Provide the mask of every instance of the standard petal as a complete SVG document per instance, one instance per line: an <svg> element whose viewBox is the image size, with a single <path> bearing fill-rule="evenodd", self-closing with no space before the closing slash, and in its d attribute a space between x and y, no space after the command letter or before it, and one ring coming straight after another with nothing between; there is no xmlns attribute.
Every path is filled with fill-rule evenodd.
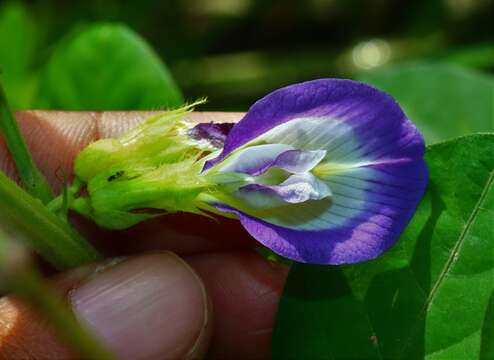
<svg viewBox="0 0 494 360"><path fill-rule="evenodd" d="M206 167L218 164L230 154L260 143L275 143L288 145L300 150L308 151L325 150L326 156L311 172L326 184L332 192L332 196L321 200L304 202L271 209L261 214L223 205L223 211L237 213L243 225L257 240L284 256L298 261L325 264L353 263L372 259L380 255L396 241L410 219L424 193L427 183L427 170L423 159L424 145L421 134L405 116L395 101L388 95L366 85L347 80L324 79L295 85L278 90L255 103L241 122L235 125L227 139L222 153L216 158L207 163Z"/></svg>

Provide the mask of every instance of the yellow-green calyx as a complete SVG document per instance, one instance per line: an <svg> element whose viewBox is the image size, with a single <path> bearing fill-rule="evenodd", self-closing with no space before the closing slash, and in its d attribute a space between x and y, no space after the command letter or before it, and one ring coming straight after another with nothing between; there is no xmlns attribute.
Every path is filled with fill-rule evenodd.
<svg viewBox="0 0 494 360"><path fill-rule="evenodd" d="M151 117L119 138L99 140L85 148L76 159L75 164L76 188L85 189L86 194L79 190L79 196L73 192L68 207L92 219L104 227L115 229L123 229L161 213L170 213L180 211L202 213L198 206L198 196L213 186L201 173L204 163L204 155L212 150L187 137L187 132L193 125L183 118L197 102L174 111L170 111Z"/></svg>

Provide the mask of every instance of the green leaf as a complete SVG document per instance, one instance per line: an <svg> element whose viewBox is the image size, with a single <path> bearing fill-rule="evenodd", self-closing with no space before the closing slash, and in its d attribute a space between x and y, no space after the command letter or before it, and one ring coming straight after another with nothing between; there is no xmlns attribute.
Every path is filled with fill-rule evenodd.
<svg viewBox="0 0 494 360"><path fill-rule="evenodd" d="M21 2L6 2L0 8L0 67L1 79L7 91L9 103L16 109L28 106L35 91L36 80L31 69L33 60L36 42L36 28L33 20Z"/></svg>
<svg viewBox="0 0 494 360"><path fill-rule="evenodd" d="M494 114L492 106L494 99L494 77L457 66L438 63L418 63L397 66L363 74L357 79L373 85L395 97L409 118L421 129L428 144L430 144L460 136L477 132L494 131Z"/></svg>
<svg viewBox="0 0 494 360"><path fill-rule="evenodd" d="M43 72L39 92L38 107L71 110L111 110L156 109L162 107L175 107L181 105L183 101L182 96L165 66L144 39L125 26L116 24L99 24L90 27L66 39L57 48Z"/></svg>
<svg viewBox="0 0 494 360"><path fill-rule="evenodd" d="M366 263L337 267L293 264L280 306L274 337L274 359L467 359L492 359L494 347L494 235L494 134L477 134L430 146L427 150L426 157L430 173L430 183L426 194L410 224L396 245L381 258Z"/></svg>

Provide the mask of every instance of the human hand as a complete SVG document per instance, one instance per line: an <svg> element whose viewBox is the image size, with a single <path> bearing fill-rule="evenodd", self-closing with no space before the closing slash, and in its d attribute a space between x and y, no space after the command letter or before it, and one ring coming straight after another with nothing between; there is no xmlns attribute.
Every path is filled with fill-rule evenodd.
<svg viewBox="0 0 494 360"><path fill-rule="evenodd" d="M122 359L198 359L208 351L208 359L262 359L270 357L271 335L275 314L287 271L283 266L267 262L252 250L256 244L235 220L222 219L218 221L187 214L175 214L141 224L122 232L105 231L80 218L74 218L77 227L111 259L104 264L92 265L54 276L53 282L69 303L78 319L92 330ZM16 115L35 159L53 186L59 190L62 185L59 174L71 174L73 160L77 153L90 142L100 138L116 136L134 125L150 114L141 112L103 113L23 112ZM49 326L20 301L12 297L0 298L0 359L65 359L73 357L71 351L54 335ZM238 120L241 114L233 113L191 113L190 118L199 121L217 121L228 122ZM0 168L14 178L15 168L4 145L0 142Z"/></svg>

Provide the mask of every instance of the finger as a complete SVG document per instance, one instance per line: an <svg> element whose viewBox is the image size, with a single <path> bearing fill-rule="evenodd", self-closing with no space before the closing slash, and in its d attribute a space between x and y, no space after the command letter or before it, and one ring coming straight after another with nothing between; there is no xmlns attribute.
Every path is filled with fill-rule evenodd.
<svg viewBox="0 0 494 360"><path fill-rule="evenodd" d="M78 152L91 142L100 138L118 136L154 113L152 112L101 112L22 111L16 114L22 131L37 163L54 187L59 190L63 182L61 174L72 174L73 161ZM158 249L168 249L182 254L240 248L256 244L237 222L225 219L213 220L190 214L176 214L144 223L124 232L108 232L97 227L91 222L78 219L79 230L94 242L103 245L109 255L129 254L134 252ZM241 117L242 113L227 113L195 112L188 115L189 119L196 122L235 122ZM0 138L0 169L15 178L15 168L4 144Z"/></svg>
<svg viewBox="0 0 494 360"><path fill-rule="evenodd" d="M209 295L213 302L214 322L212 346L209 353L211 359L271 359L271 347L272 333L277 309L288 270L285 266L268 262L254 252L240 251L239 252L207 255L198 255L185 258L199 274L205 283Z"/></svg>
<svg viewBox="0 0 494 360"><path fill-rule="evenodd" d="M203 283L189 265L171 253L163 253L134 258L93 269L92 273L79 280L68 294L68 299L77 318L101 340L120 359L195 359L207 350L211 322L209 301ZM7 297L0 300L0 358L7 359L33 358L40 359L62 359L73 358L71 351L56 338L46 324L20 301Z"/></svg>
<svg viewBox="0 0 494 360"><path fill-rule="evenodd" d="M271 351L271 335L277 307L287 273L287 269L282 266L269 263L256 254L246 251L230 253L222 253L187 257L186 261L195 269L204 282L212 304L214 324L209 359L259 359L268 358ZM122 265L101 270L88 281L76 282L84 273L64 275L57 282L59 287L67 288L71 285L76 289L83 287L79 295L79 304L100 303L93 314L99 314L99 309L103 309L103 329L106 322L110 321L116 326L131 324L131 330L135 328L143 332L135 335L137 341L142 336L154 336L153 331L162 332L163 321L167 326L171 326L165 312L171 307L164 307L157 310L151 322L145 329L141 329L143 322L148 322L144 315L148 312L140 307L162 306L159 298L167 295L162 291L164 284L156 285L156 281L163 282L171 272L162 263L168 261L156 257L165 255L151 255L151 270L146 270L149 256L140 257L138 263L134 260L133 266L122 269ZM11 298L2 298L0 305L0 354L10 354L4 359L23 358L68 358L68 350L56 338L43 322L19 301ZM150 275L155 278L140 287L135 279L146 279ZM120 330L113 328L111 333L129 335L125 329ZM134 301L129 305L123 306L121 302L127 299ZM123 311L121 320L114 311ZM190 292L186 299L180 301L190 302ZM95 289L89 291L87 283ZM143 318L137 315L144 311ZM154 268L165 270L166 274ZM101 281L103 275L107 276ZM110 314L112 319L108 320Z"/></svg>

